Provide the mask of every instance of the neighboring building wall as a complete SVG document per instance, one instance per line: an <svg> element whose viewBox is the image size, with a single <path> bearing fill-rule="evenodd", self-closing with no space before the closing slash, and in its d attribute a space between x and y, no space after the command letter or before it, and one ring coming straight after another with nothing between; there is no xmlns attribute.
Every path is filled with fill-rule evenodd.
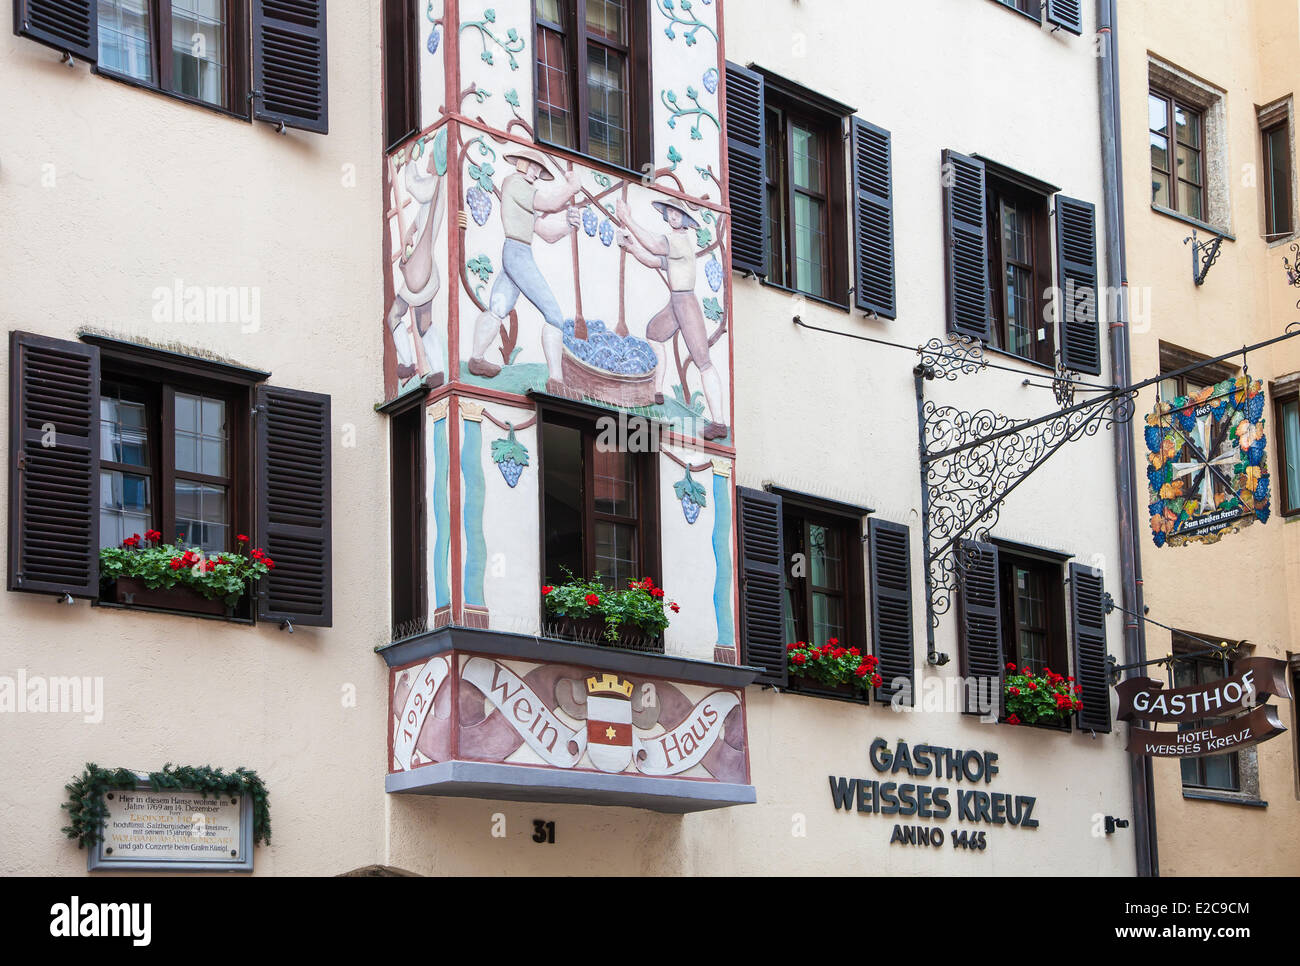
<svg viewBox="0 0 1300 966"><path fill-rule="evenodd" d="M273 384L330 394L333 414L334 628L282 632L272 623L244 626L210 620L55 603L52 596L0 592L0 675L102 677L102 722L86 724L80 714L0 714L4 771L23 776L0 793L5 873L84 875L87 854L63 836L65 786L88 763L155 771L167 763L255 768L271 791L273 844L255 849L255 874L331 874L374 863L384 849L382 770L384 673L370 649L386 640L390 608L382 548L389 518L383 498L388 424L372 408L381 395L381 351L369 322L383 297L374 211L382 191L376 157L380 79L377 4L333 3L329 8L330 134L323 136L241 121L59 63L58 53L4 30L0 44L0 88L7 103L2 174L7 187L0 256L4 326L73 341L83 328L217 356L271 372ZM257 293L259 312L242 320L159 321L175 285L245 286Z"/></svg>
<svg viewBox="0 0 1300 966"><path fill-rule="evenodd" d="M1208 357L1279 335L1297 318L1296 290L1287 286L1282 260L1295 236L1265 240L1261 135L1257 109L1294 93L1294 65L1299 55L1296 2L1284 0L1239 4L1206 0L1192 4L1156 1L1122 6L1119 15L1122 114L1134 379L1159 373L1161 341ZM1272 516L1214 544L1156 548L1149 531L1142 534L1145 597L1152 619L1216 641L1250 641L1254 655L1286 659L1294 652L1300 617L1292 605L1300 569L1300 528L1279 512L1278 428L1273 417L1270 382L1300 370L1300 347L1294 340L1250 355L1249 374L1265 383L1268 463L1273 480ZM1257 755L1258 795L1267 808L1186 798L1177 761L1154 761L1160 869L1163 875L1208 875L1227 869L1249 869L1260 875L1294 874L1300 866L1294 735L1289 733L1240 756L1245 770ZM1231 234L1201 287L1193 283L1189 238L1194 226L1151 208L1147 110L1150 58L1157 58L1221 92L1222 133L1208 145L1214 167L1210 178L1226 196L1226 210L1210 227ZM1171 652L1171 634L1148 624L1148 657L1159 658ZM1291 702L1275 698L1283 723L1295 727ZM1154 390L1139 399L1139 418L1154 407ZM1145 454L1141 419L1135 421L1139 454ZM1196 229L1201 240L1212 236L1203 226ZM1139 463L1139 493L1145 492ZM1157 665L1152 676L1167 677Z"/></svg>

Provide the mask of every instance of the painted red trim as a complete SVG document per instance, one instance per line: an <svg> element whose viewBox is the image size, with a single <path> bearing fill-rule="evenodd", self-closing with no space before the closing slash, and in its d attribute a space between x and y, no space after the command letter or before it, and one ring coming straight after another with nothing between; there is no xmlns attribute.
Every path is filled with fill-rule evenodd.
<svg viewBox="0 0 1300 966"><path fill-rule="evenodd" d="M460 131L457 125L451 124L448 135L448 193L444 229L448 232L447 283L447 368L446 379L448 383L460 382L460 332L459 328L461 296L459 281L462 255L461 246L462 234L457 224L462 210L461 167L458 158L459 151L453 151L452 146L458 144ZM457 158L456 163L452 163L453 158Z"/></svg>

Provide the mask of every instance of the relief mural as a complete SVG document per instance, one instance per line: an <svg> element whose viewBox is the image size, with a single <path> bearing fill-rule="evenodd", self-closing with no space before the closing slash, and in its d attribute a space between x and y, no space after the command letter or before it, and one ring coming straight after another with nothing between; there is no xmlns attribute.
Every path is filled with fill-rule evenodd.
<svg viewBox="0 0 1300 966"><path fill-rule="evenodd" d="M450 759L691 779L739 784L747 782L743 695L736 690L623 676L574 666L527 663L456 653L391 672L392 759L389 770L395 773ZM459 681L451 682L453 666L458 669Z"/></svg>

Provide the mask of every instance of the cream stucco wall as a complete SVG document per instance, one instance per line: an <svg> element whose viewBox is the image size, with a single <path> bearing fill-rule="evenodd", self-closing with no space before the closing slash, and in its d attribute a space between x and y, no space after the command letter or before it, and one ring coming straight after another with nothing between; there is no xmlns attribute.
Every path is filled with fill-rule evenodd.
<svg viewBox="0 0 1300 966"><path fill-rule="evenodd" d="M0 592L0 674L102 677L103 721L93 725L72 714L0 714L0 762L10 779L0 791L0 869L7 873L85 874L86 854L62 836L64 787L90 760L102 766L155 770L167 763L255 768L271 790L273 844L256 849L256 874L329 874L376 862L383 851L384 668L370 649L385 641L389 625L386 500L387 422L372 410L382 394L380 241L375 211L380 203L379 4L329 5L330 134L321 136L241 121L58 63L59 54L4 30L0 34L0 98L6 106L0 145L0 280L2 326L69 340L84 326L214 354L272 373L271 384L326 393L333 397L334 627L283 633L270 623L251 627L206 620L55 604L52 597ZM152 322L153 291L180 279L187 285L257 287L261 315L255 325Z"/></svg>
<svg viewBox="0 0 1300 966"><path fill-rule="evenodd" d="M1295 290L1287 287L1282 260L1291 239L1265 240L1260 137L1256 109L1295 92L1295 62L1300 53L1297 3L1278 0L1241 4L1226 0L1150 1L1120 6L1119 33L1129 279L1136 308L1132 344L1135 379L1158 373L1160 340L1209 357L1281 334L1298 316ZM1256 655L1286 659L1294 651L1299 615L1294 605L1300 549L1300 521L1280 516L1275 425L1271 404L1265 413L1270 428L1269 465L1274 477L1273 517L1213 545L1155 549L1146 532L1142 538L1146 601L1153 619L1216 640L1249 640ZM1224 90L1226 129L1223 148L1233 241L1226 241L1203 286L1193 285L1189 247L1182 244L1191 226L1150 209L1146 103L1149 53ZM1294 874L1300 866L1300 814L1295 781L1296 754L1293 733L1258 746L1259 792L1267 809L1184 799L1177 762L1154 762L1161 871L1166 875L1202 875L1234 870L1254 874ZM1250 355L1250 374L1267 382L1300 369L1300 346L1291 341ZM1148 627L1148 657L1168 655L1172 643L1168 631ZM1291 702L1276 700L1283 723L1294 726ZM1138 412L1151 410L1154 390L1145 392ZM1145 454L1138 425L1138 453ZM1139 465L1140 493L1146 490Z"/></svg>

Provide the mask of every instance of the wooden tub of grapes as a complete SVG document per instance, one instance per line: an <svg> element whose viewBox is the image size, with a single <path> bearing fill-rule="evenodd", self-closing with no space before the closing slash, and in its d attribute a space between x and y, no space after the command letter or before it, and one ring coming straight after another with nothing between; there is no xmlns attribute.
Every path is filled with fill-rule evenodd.
<svg viewBox="0 0 1300 966"><path fill-rule="evenodd" d="M562 365L563 382L568 389L579 392L588 397L626 408L647 407L655 404L655 384L657 360L648 342L634 337L620 337L606 331L602 322L588 320L588 339L584 342L574 339L571 322L566 324Z"/></svg>

